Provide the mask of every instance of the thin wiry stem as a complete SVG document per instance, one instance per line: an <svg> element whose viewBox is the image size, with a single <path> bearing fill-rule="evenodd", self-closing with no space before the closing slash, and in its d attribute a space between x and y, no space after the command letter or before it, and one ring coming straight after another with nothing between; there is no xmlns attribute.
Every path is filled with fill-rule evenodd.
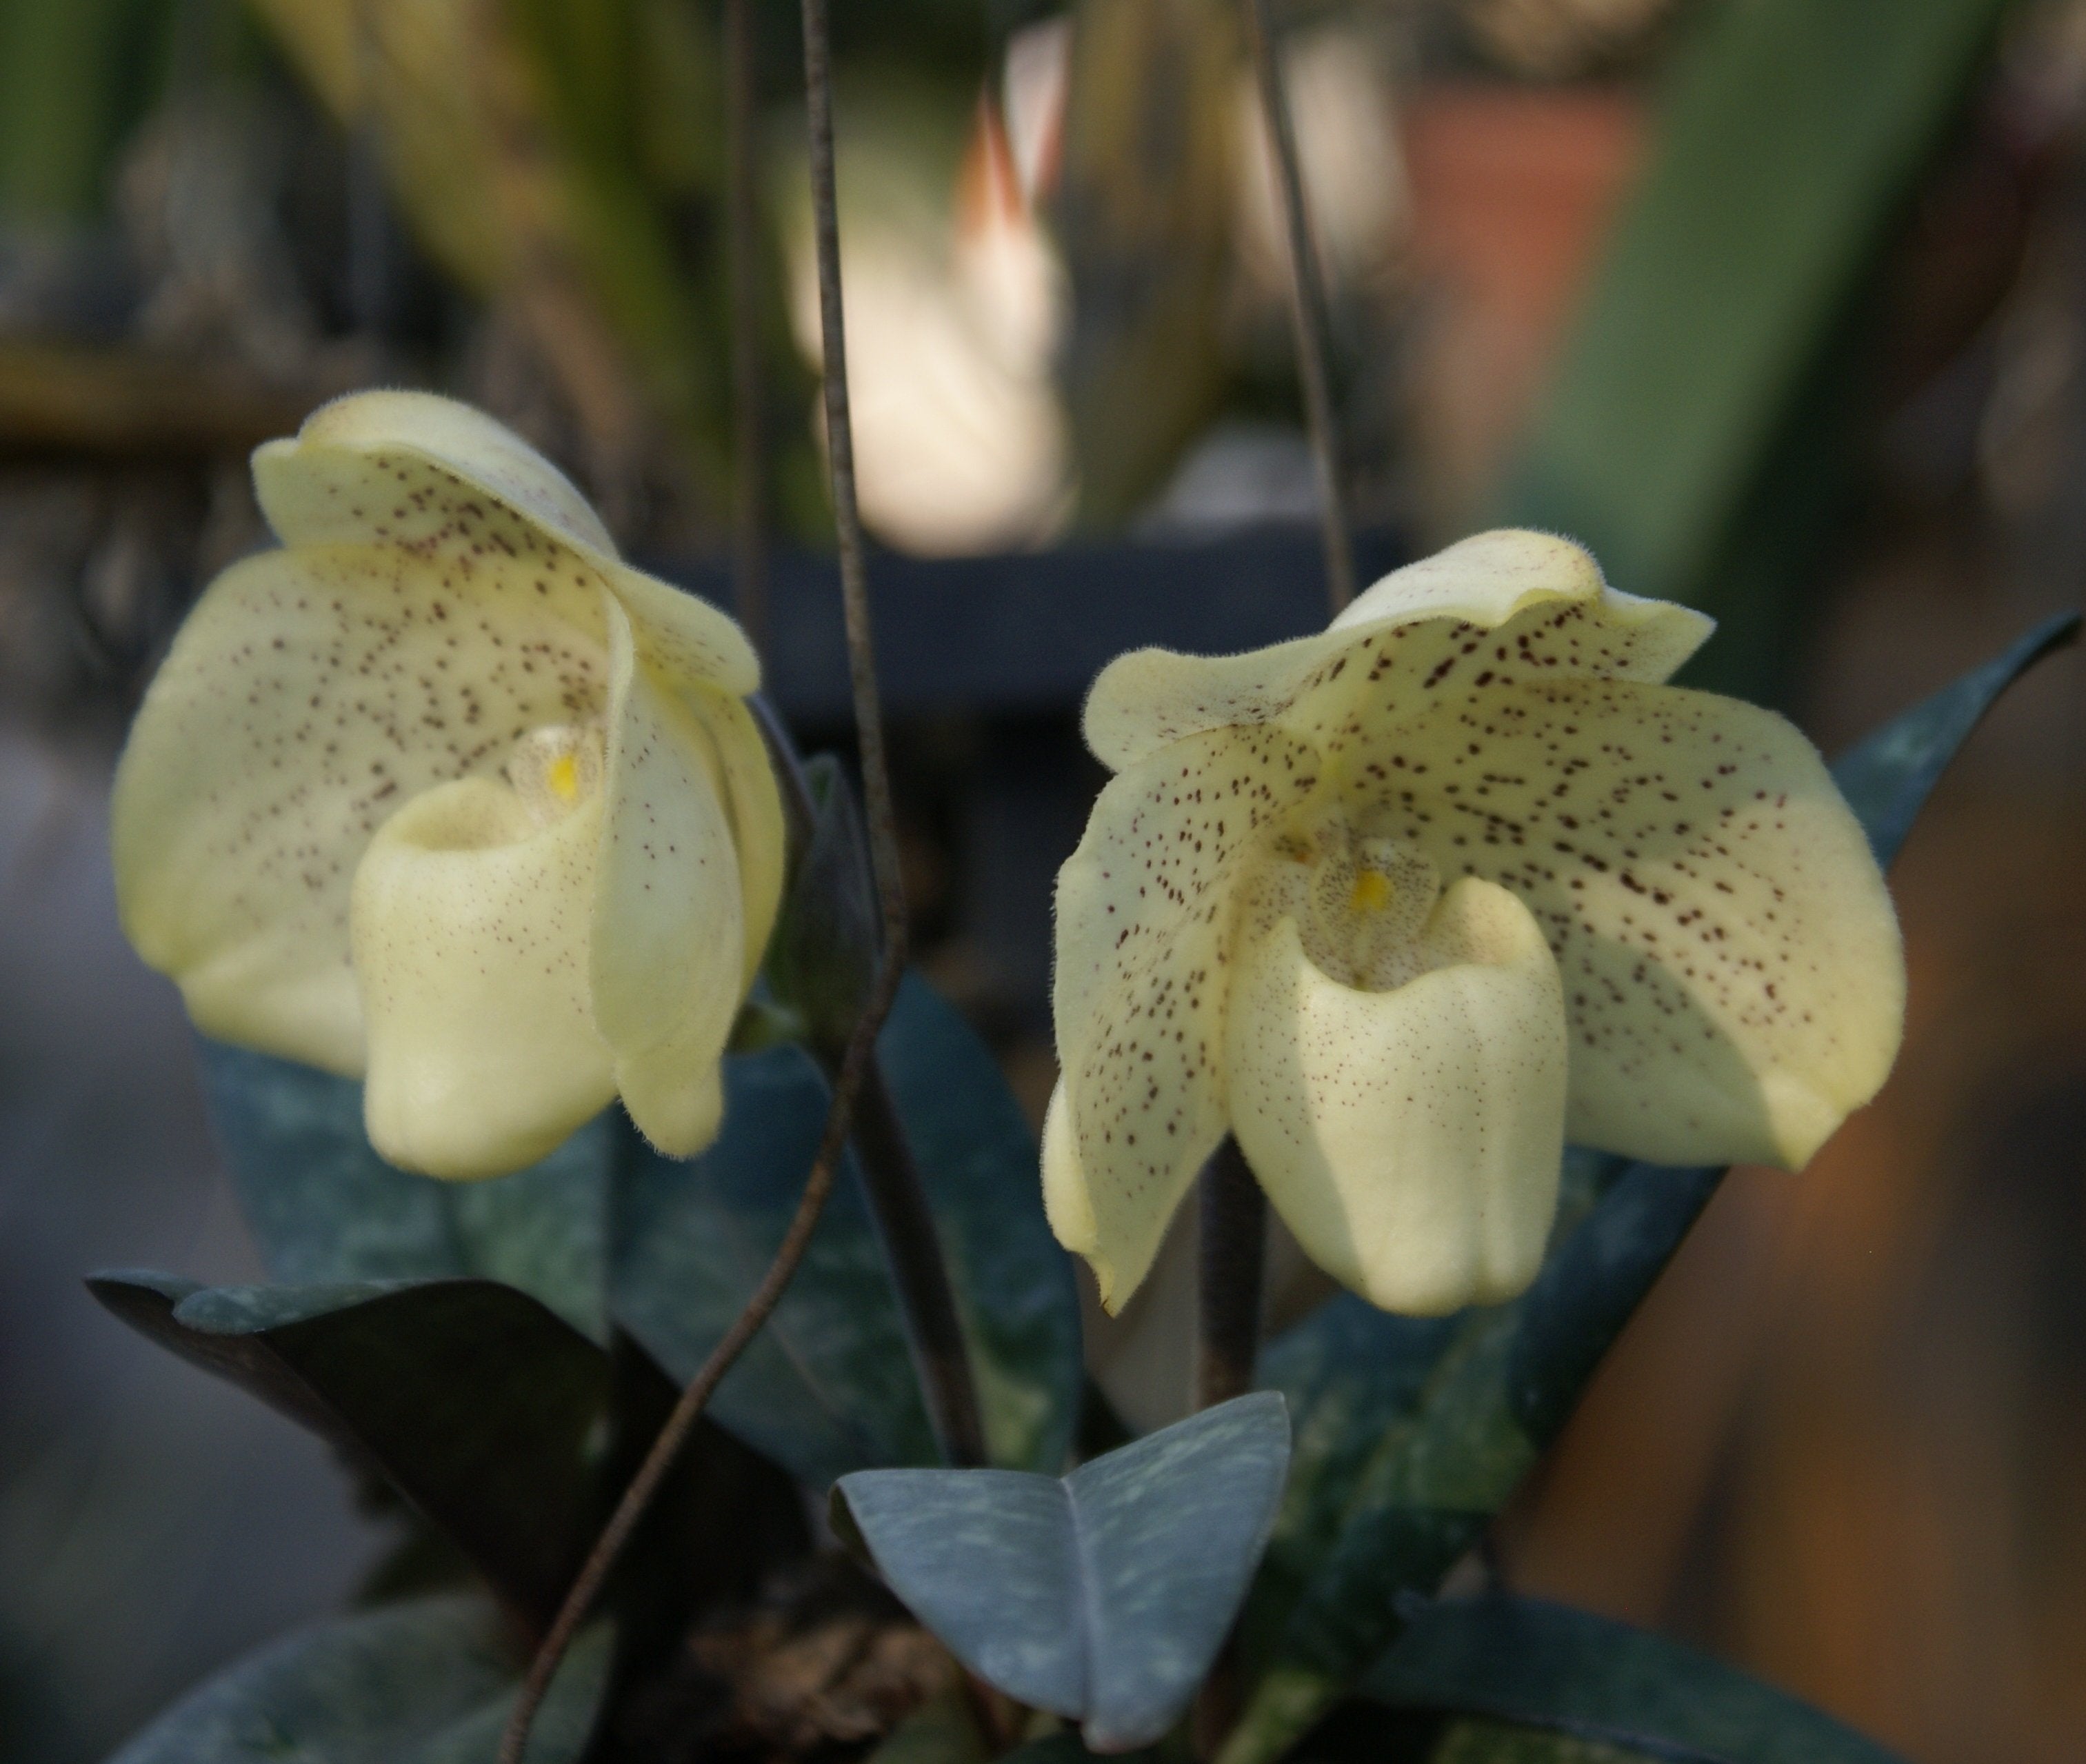
<svg viewBox="0 0 2086 1764"><path fill-rule="evenodd" d="M879 1063L872 1059L855 1112L854 1140L863 1190L903 1314L909 1347L922 1385L937 1444L945 1464L955 1468L978 1468L986 1462L986 1442L968 1352L927 1193Z"/></svg>
<svg viewBox="0 0 2086 1764"><path fill-rule="evenodd" d="M522 1764L530 1727L557 1668L717 1384L771 1314L802 1258L830 1191L856 1103L903 973L906 943L893 802L884 748L869 620L862 540L856 501L847 395L832 159L829 40L824 0L803 0L805 55L824 353L825 411L854 708L883 931L878 974L838 1067L826 1122L798 1210L760 1285L679 1400L593 1549L530 1668L500 1744L499 1764Z"/></svg>
<svg viewBox="0 0 2086 1764"><path fill-rule="evenodd" d="M805 1254L830 1194L854 1108L867 1073L876 1033L895 996L901 969L885 963L838 1070L825 1125L798 1209L767 1272L747 1305L682 1393L587 1558L531 1663L501 1740L498 1764L522 1764L530 1728L559 1666L716 1388L774 1310Z"/></svg>
<svg viewBox="0 0 2086 1764"><path fill-rule="evenodd" d="M733 509L734 609L756 652L767 659L769 635L765 524L767 488L760 325L760 241L757 194L755 47L748 0L726 0L725 69L728 88L728 233L735 458Z"/></svg>
<svg viewBox="0 0 2086 1764"><path fill-rule="evenodd" d="M951 1468L977 1467L987 1461L982 1416L961 1320L926 1188L878 1059L872 1056L854 1118L854 1143L863 1190L902 1314L905 1332L941 1456ZM771 705L757 696L751 701L780 784L793 849L805 853L811 848L819 812L808 780L781 720ZM814 1046L830 1076L837 1068L837 1050Z"/></svg>
<svg viewBox="0 0 2086 1764"><path fill-rule="evenodd" d="M906 927L895 811L886 756L871 630L863 536L858 505L847 378L835 180L829 36L826 0L802 0L811 181L820 303L824 409L832 505L837 530L852 691L872 859L882 915L885 960L902 963L906 947Z"/></svg>
<svg viewBox="0 0 2086 1764"><path fill-rule="evenodd" d="M1275 164L1278 202L1283 210L1291 275L1292 332L1319 484L1321 521L1329 603L1335 615L1352 600L1356 588L1341 445L1330 384L1330 327L1327 304L1305 199L1294 125L1280 64L1279 44L1270 0L1245 0L1248 38L1255 66L1263 119Z"/></svg>

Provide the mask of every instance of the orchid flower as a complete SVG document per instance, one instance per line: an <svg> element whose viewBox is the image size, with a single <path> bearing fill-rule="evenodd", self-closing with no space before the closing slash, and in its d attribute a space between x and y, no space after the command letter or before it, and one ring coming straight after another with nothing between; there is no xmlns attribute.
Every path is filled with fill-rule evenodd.
<svg viewBox="0 0 2086 1764"><path fill-rule="evenodd" d="M145 699L117 772L113 807L113 850L123 925L144 960L178 982L192 1019L208 1035L365 1080L366 1127L377 1150L401 1166L449 1178L497 1174L539 1159L619 1093L635 1123L665 1152L688 1156L715 1137L722 1110L719 1059L775 918L784 861L781 805L759 731L743 699L758 686L758 660L729 617L621 561L598 518L565 478L508 430L470 408L424 394L368 393L330 404L253 461L258 500L281 544L219 575L186 620Z"/></svg>
<svg viewBox="0 0 2086 1764"><path fill-rule="evenodd" d="M1786 720L1749 704L1665 684L1713 628L1699 612L1611 590L1583 549L1534 532L1479 535L1379 581L1319 635L1220 659L1146 650L1118 658L1096 681L1085 713L1088 745L1114 772L1058 882L1054 1012L1062 1076L1045 1122L1045 1199L1059 1240L1088 1259L1111 1310L1139 1285L1195 1172L1229 1131L1300 1244L1326 1271L1380 1307L1424 1314L1509 1297L1533 1279L1549 1233L1564 1140L1667 1165L1753 1160L1797 1168L1885 1079L1901 1035L1905 984L1898 928L1876 862L1813 747Z"/></svg>

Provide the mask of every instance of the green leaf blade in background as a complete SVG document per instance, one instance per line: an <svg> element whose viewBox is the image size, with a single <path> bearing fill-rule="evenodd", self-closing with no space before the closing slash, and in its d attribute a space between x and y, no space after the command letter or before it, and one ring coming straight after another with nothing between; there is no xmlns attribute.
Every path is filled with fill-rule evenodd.
<svg viewBox="0 0 2086 1764"><path fill-rule="evenodd" d="M1055 1472L1068 1452L1080 1379L1079 1321L1071 1266L1043 1218L1035 1143L990 1055L958 1015L918 979L908 978L878 1047L941 1231L996 1463ZM716 1145L690 1163L673 1162L629 1140L613 1276L616 1316L677 1380L691 1376L760 1279L796 1207L823 1125L829 1092L811 1061L785 1047L727 1060L725 1131ZM849 1165L775 1315L720 1387L712 1408L719 1421L816 1488L859 1468L934 1463L935 1448L875 1230Z"/></svg>
<svg viewBox="0 0 2086 1764"><path fill-rule="evenodd" d="M124 1747L110 1764L492 1764L522 1664L497 1613L480 1600L457 1595L413 1601L337 1619L280 1640L198 1687ZM526 1764L574 1764L586 1748L608 1681L611 1636L598 1625L577 1641L547 1694L526 1753Z"/></svg>
<svg viewBox="0 0 2086 1764"><path fill-rule="evenodd" d="M504 1177L471 1183L447 1182L397 1170L377 1156L364 1131L360 1084L275 1057L204 1041L202 1057L213 1123L243 1212L271 1277L292 1285L474 1276L497 1280L532 1295L594 1340L606 1340L609 1178L615 1134L612 1113L595 1119L538 1165Z"/></svg>
<svg viewBox="0 0 2086 1764"><path fill-rule="evenodd" d="M247 1389L383 1475L527 1621L543 1624L557 1608L594 1534L602 1504L599 1461L614 1395L609 1356L535 1300L500 1284L478 1280L306 1288L206 1289L160 1276L108 1273L88 1283L104 1306L156 1343Z"/></svg>
<svg viewBox="0 0 2086 1764"><path fill-rule="evenodd" d="M1083 1465L1062 1481L1027 1472L985 1470L866 1470L843 1477L834 1492L837 1524L852 1527L892 1591L973 1672L1020 1701L1079 1723L1089 1748L1110 1753L1154 1744L1177 1721L1222 1645L1270 1532L1287 1469L1290 1441L1285 1403L1277 1393L1258 1392L1211 1408Z"/></svg>
<svg viewBox="0 0 2086 1764"><path fill-rule="evenodd" d="M1563 1220L1564 1232L1530 1289L1511 1304L1464 1313L1435 1361L1418 1372L1416 1338L1386 1361L1384 1391L1372 1397L1355 1385L1375 1374L1328 1355L1323 1343L1277 1341L1266 1357L1271 1377L1292 1378L1298 1437L1309 1439L1328 1401L1352 1406L1360 1425L1381 1425L1357 1472L1352 1442L1313 1451L1291 1491L1284 1578L1269 1585L1244 1632L1262 1675L1221 1764L1265 1764L1311 1727L1399 1634L1398 1592L1434 1591L1562 1427L1594 1369L1715 1191L1722 1170L1677 1170L1582 1154ZM2037 628L1990 663L1907 712L1854 749L1834 768L1881 861L1894 859L1920 805L1984 713L2033 662L2076 633L2077 619L2067 617ZM1335 1464L1345 1491L1330 1523L1308 1479ZM1329 1307L1297 1327L1322 1336L1348 1326ZM1335 1375L1309 1384L1298 1369L1330 1363ZM1418 1377L1417 1397L1402 1400Z"/></svg>
<svg viewBox="0 0 2086 1764"><path fill-rule="evenodd" d="M1782 612L1718 594L1714 575L1749 494L1768 471L1777 445L1804 441L1790 424L1977 74L1986 62L2005 0L1756 0L1709 11L1681 54L1659 115L1654 158L1619 223L1503 498L1507 519L1573 535L1600 557L1611 580L1633 592L1700 605L1736 627Z"/></svg>
<svg viewBox="0 0 2086 1764"><path fill-rule="evenodd" d="M1702 1764L1899 1764L1892 1753L1799 1701L1723 1663L1658 1635L1545 1601L1495 1595L1475 1600L1431 1603L1411 1617L1399 1641L1360 1683L1361 1696L1392 1707L1474 1713L1612 1744L1645 1756L1700 1760Z"/></svg>

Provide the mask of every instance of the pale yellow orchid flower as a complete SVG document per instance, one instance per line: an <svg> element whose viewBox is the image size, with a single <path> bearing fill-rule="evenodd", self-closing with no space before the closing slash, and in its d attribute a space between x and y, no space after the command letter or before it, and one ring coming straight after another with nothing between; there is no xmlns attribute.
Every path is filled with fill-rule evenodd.
<svg viewBox="0 0 2086 1764"><path fill-rule="evenodd" d="M471 408L428 394L376 392L339 400L253 457L260 505L283 548L245 560L215 580L180 632L141 709L115 780L112 843L123 925L143 957L178 982L197 1025L211 1036L364 1079L370 1139L395 1164L447 1178L498 1174L539 1158L619 1093L635 1123L665 1152L687 1156L713 1138L722 1115L719 1059L776 916L784 860L780 798L745 697L758 686L758 660L728 616L620 561L601 522L567 479L507 429Z"/></svg>
<svg viewBox="0 0 2086 1764"><path fill-rule="evenodd" d="M1668 1165L1752 1160L1799 1167L1887 1076L1901 1038L1905 982L1897 922L1865 837L1811 744L1784 719L1750 705L1664 684L1713 628L1698 612L1613 591L1578 546L1532 532L1479 535L1378 582L1320 635L1223 659L1144 650L1119 658L1097 680L1085 713L1089 746L1115 772L1058 884L1054 1013L1062 1076L1045 1120L1045 1199L1059 1240L1088 1259L1112 1310L1139 1285L1194 1173L1229 1131L1305 1251L1335 1277L1383 1308L1427 1314L1511 1296L1533 1279L1549 1232L1564 1140Z"/></svg>

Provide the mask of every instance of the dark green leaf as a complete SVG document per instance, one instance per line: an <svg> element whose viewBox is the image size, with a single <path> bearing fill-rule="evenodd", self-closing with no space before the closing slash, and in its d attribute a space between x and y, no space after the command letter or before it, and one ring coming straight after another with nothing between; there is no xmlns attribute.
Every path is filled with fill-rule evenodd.
<svg viewBox="0 0 2086 1764"><path fill-rule="evenodd" d="M1222 1643L1268 1536L1288 1464L1289 1434L1281 1397L1262 1391L1210 1409L1084 1465L1062 1481L1022 1472L930 1469L865 1471L843 1478L835 1493L837 1515L852 1526L892 1591L972 1671L1020 1701L1079 1722L1088 1745L1115 1752L1156 1742L1177 1719Z"/></svg>
<svg viewBox="0 0 2086 1764"><path fill-rule="evenodd" d="M1066 1465L1076 1420L1083 1378L1081 1332L1072 1262L1054 1238L1042 1210L1038 1145L993 1055L960 1013L923 982L909 978L878 1046L883 1070L933 1206L967 1334L993 1463L1054 1474Z"/></svg>
<svg viewBox="0 0 2086 1764"><path fill-rule="evenodd" d="M978 1724L972 1698L962 1690L949 1690L932 1698L910 1714L869 1756L868 1764L989 1764L991 1750Z"/></svg>
<svg viewBox="0 0 2086 1764"><path fill-rule="evenodd" d="M1062 1729L1030 1741L1002 1756L999 1764L1079 1764L1095 1757L1082 1743L1077 1732ZM1110 1754L1117 1758L1144 1759L1156 1755L1146 1750L1135 1753Z"/></svg>
<svg viewBox="0 0 2086 1764"><path fill-rule="evenodd" d="M1266 1376L1291 1396L1302 1451L1272 1557L1276 1570L1257 1586L1243 1633L1262 1678L1225 1754L1224 1764L1257 1764L1284 1751L1398 1635L1397 1591L1431 1591L1473 1543L1572 1412L1587 1379L1716 1189L1722 1171L1671 1170L1577 1153L1569 1163L1560 1238L1532 1288L1512 1304L1467 1312L1440 1337L1422 1325L1366 1319L1349 1301L1335 1300L1267 1352ZM1857 748L1836 769L1882 861L1893 858L1920 803L1985 709L2069 628L2049 625L2032 633L1998 659L1905 714Z"/></svg>
<svg viewBox="0 0 2086 1764"><path fill-rule="evenodd" d="M457 1595L392 1606L332 1621L278 1642L197 1689L121 1750L111 1764L492 1764L519 1675L510 1632L483 1601ZM608 1678L612 1638L600 1625L577 1642L550 1689L533 1730L526 1764L573 1764L585 1748Z"/></svg>
<svg viewBox="0 0 2086 1764"><path fill-rule="evenodd" d="M724 1130L711 1148L689 1163L662 1158L631 1137L618 1213L611 1297L616 1318L678 1383L688 1380L736 1318L770 1263L793 1213L819 1140L827 1105L827 1088L810 1059L793 1046L726 1059ZM802 1263L773 1316L718 1388L709 1411L725 1426L815 1487L862 1465L933 1462L934 1442L871 1224L853 1180L838 1182Z"/></svg>
<svg viewBox="0 0 2086 1764"><path fill-rule="evenodd" d="M524 1614L539 1623L556 1610L591 1536L600 1504L599 1461L606 1446L612 1387L608 1356L536 1301L511 1288L482 1280L308 1288L206 1289L153 1275L104 1274L88 1283L102 1303L157 1342L246 1387L380 1472Z"/></svg>
<svg viewBox="0 0 2086 1764"><path fill-rule="evenodd" d="M597 1118L539 1164L505 1177L472 1183L450 1183L398 1170L376 1155L364 1135L360 1084L270 1056L206 1042L202 1058L214 1122L244 1211L271 1276L296 1285L476 1276L500 1280L535 1296L587 1335L605 1338L608 1168L615 1142L615 1115Z"/></svg>
<svg viewBox="0 0 2086 1764"><path fill-rule="evenodd" d="M812 820L794 867L764 969L777 999L808 1027L813 1044L844 1047L875 979L880 931L866 832L845 773L832 756L821 754L805 764L803 781Z"/></svg>
<svg viewBox="0 0 2086 1764"><path fill-rule="evenodd" d="M1645 1755L1602 1741L1477 1716L1453 1715L1394 1709L1356 1698L1346 1702L1291 1754L1296 1764L1640 1764Z"/></svg>
<svg viewBox="0 0 2086 1764"><path fill-rule="evenodd" d="M917 978L907 979L878 1047L936 1216L967 1331L994 1459L1002 1464L1054 1471L1066 1456L1079 1387L1079 1325L1071 1266L1043 1219L1035 1144L990 1055L956 1013ZM679 1379L692 1375L760 1280L794 1209L825 1118L828 1087L808 1058L786 1047L727 1060L725 1131L713 1148L691 1163L674 1162L630 1144L613 1279L617 1318ZM934 1462L935 1449L875 1234L849 1166L775 1316L720 1388L712 1409L722 1422L815 1486L862 1467Z"/></svg>
<svg viewBox="0 0 2086 1764"><path fill-rule="evenodd" d="M1078 1764L1095 1756L1085 1748L1076 1733L1062 1729L1029 1742L1003 1756L999 1764Z"/></svg>
<svg viewBox="0 0 2086 1764"><path fill-rule="evenodd" d="M1614 1744L1645 1755L1704 1764L1892 1764L1892 1754L1820 1713L1728 1665L1658 1635L1543 1601L1496 1596L1473 1601L1432 1604L1410 1617L1400 1640L1360 1683L1361 1694L1393 1706L1476 1713Z"/></svg>

